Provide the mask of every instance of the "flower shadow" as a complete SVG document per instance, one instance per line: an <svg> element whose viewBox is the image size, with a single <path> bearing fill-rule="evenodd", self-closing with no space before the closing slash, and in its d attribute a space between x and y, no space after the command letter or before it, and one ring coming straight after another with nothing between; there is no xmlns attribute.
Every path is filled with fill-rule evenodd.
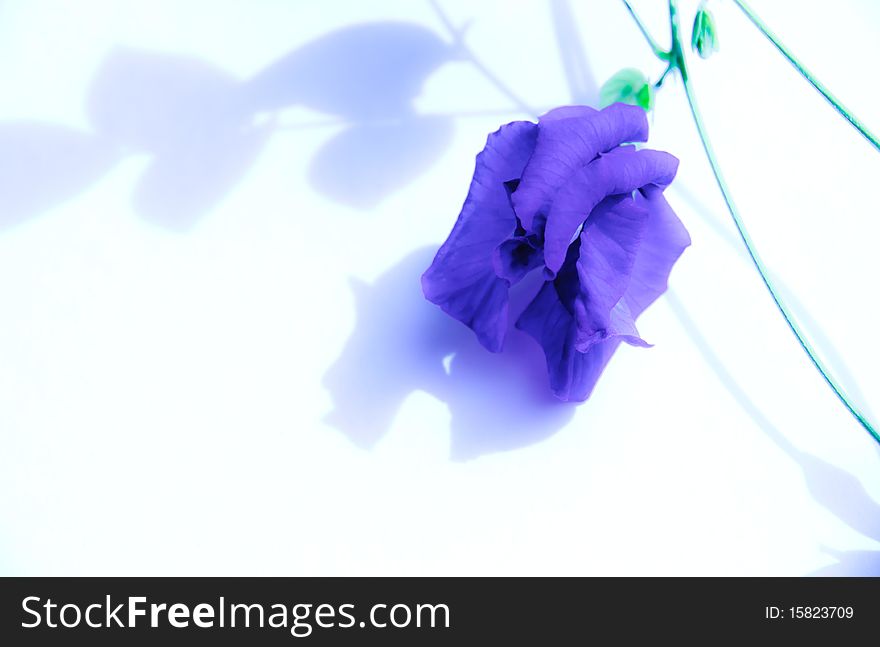
<svg viewBox="0 0 880 647"><path fill-rule="evenodd" d="M540 441L564 427L574 414L575 406L558 401L549 392L543 355L538 345L519 331L511 330L503 353L487 353L469 330L423 298L418 278L431 261L436 248L426 247L413 252L370 285L354 285L357 316L357 327L323 381L335 405L326 420L361 448L372 448L389 430L406 397L419 390L444 401L450 412L450 458L465 461L482 455L524 447ZM512 293L510 320L514 320L529 298L534 296L540 276L522 282Z"/></svg>
<svg viewBox="0 0 880 647"><path fill-rule="evenodd" d="M303 107L329 115L342 130L332 135L313 158L308 178L313 190L338 203L368 210L425 171L439 158L451 139L453 117L419 115L413 104L429 74L454 56L454 48L417 23L375 22L352 25L320 36L271 63L251 78L242 80L209 62L193 57L121 47L109 51L88 89L86 102L87 130L77 130L50 123L0 122L0 230L16 226L80 194L99 181L116 163L132 155L148 156L148 166L135 185L132 207L141 218L169 230L187 231L218 205L247 174L272 135L279 131L278 114L288 108Z"/></svg>

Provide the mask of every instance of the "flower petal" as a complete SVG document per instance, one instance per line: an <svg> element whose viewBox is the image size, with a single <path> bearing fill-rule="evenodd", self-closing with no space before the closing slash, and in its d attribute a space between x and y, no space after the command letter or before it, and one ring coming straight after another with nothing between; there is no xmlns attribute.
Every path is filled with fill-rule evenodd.
<svg viewBox="0 0 880 647"><path fill-rule="evenodd" d="M542 244L536 235L518 235L507 239L494 250L493 257L493 266L498 277L505 279L511 285L517 283L529 272L542 266L544 262Z"/></svg>
<svg viewBox="0 0 880 647"><path fill-rule="evenodd" d="M638 317L645 309L668 289L668 277L674 264L691 242L688 232L671 208L658 187L646 187L635 196L635 203L649 212L642 241L633 268L629 284L624 299L634 317Z"/></svg>
<svg viewBox="0 0 880 647"><path fill-rule="evenodd" d="M422 276L422 288L427 299L441 307L444 311L473 329L480 342L490 351L500 352L507 327L508 282L496 274L493 262L496 247L514 234L517 223L505 182L519 178L534 148L538 126L530 122L520 121L505 125L488 137L486 147L477 157L474 177L457 222L445 243L440 248L432 264Z"/></svg>
<svg viewBox="0 0 880 647"><path fill-rule="evenodd" d="M553 277L563 264L569 244L577 230L599 203L608 196L618 194L627 194L652 184L663 188L674 179L678 164L678 159L667 153L646 149L636 151L633 147L620 147L600 157L577 171L560 189L550 209L544 231L546 272L549 278Z"/></svg>
<svg viewBox="0 0 880 647"><path fill-rule="evenodd" d="M579 287L572 306L577 325L576 348L581 352L587 352L594 344L613 336L622 336L632 343L639 345L646 344L638 336L628 304L619 304L629 285L649 216L648 210L637 205L630 195L607 198L596 208L587 220L580 236L579 258L576 264Z"/></svg>
<svg viewBox="0 0 880 647"><path fill-rule="evenodd" d="M614 307L611 312L610 320L609 331L602 339L607 339L616 338L633 346L647 348L653 345L642 339L635 325L635 320L636 316L631 310L626 299L621 299ZM583 352L587 352L592 346L590 346Z"/></svg>
<svg viewBox="0 0 880 647"><path fill-rule="evenodd" d="M625 142L647 141L648 125L645 111L637 106L615 103L601 111L586 112L578 107L559 108L542 117L539 123L539 132L534 152L525 169L520 186L512 197L516 212L527 230L533 230L535 216L548 210L558 189L579 169L594 160L597 155L611 150Z"/></svg>
<svg viewBox="0 0 880 647"><path fill-rule="evenodd" d="M555 280L545 282L538 294L518 319L516 326L534 338L543 348L547 364L551 389L558 398L565 401L583 401L589 396L601 374L620 342L620 338L614 337L595 343L587 353L581 353L575 347L578 326L568 303L578 291L578 275L575 267L578 243L574 243L566 263Z"/></svg>
<svg viewBox="0 0 880 647"><path fill-rule="evenodd" d="M636 194L635 198L615 196L602 202L590 216L580 237L568 247L565 261L554 280L545 282L538 294L517 321L517 327L532 336L544 349L552 392L563 401L582 401L588 397L612 355L622 341L638 346L650 346L639 337L634 320L666 290L669 272L691 240L687 232L666 201L658 187L649 186ZM607 322L605 330L591 338L585 335L584 323ZM621 285L625 290L604 318L602 310L621 292Z"/></svg>

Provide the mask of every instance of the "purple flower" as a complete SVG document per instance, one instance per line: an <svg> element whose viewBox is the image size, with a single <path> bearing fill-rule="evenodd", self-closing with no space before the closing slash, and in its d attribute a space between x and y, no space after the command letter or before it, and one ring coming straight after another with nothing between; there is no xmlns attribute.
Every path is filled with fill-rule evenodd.
<svg viewBox="0 0 880 647"><path fill-rule="evenodd" d="M618 103L599 111L583 106L562 107L548 112L535 123L523 121L509 123L490 135L485 148L477 157L473 181L456 224L421 280L425 297L471 328L488 351L500 352L508 329L508 289L533 269L542 268L546 282L515 324L544 348L552 391L562 400L585 400L620 341L648 347L637 331L634 320L665 291L672 266L690 242L689 235L661 194L675 176L679 160L666 153L625 144L647 141L648 125L643 108Z"/></svg>

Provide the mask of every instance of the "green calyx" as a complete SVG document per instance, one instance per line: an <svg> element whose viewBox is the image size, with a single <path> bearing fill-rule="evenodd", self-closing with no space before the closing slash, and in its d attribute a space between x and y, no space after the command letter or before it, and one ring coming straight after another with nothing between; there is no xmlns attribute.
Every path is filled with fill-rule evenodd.
<svg viewBox="0 0 880 647"><path fill-rule="evenodd" d="M634 68L624 68L613 75L600 89L600 102L601 108L619 102L640 106L646 111L650 111L654 104L654 88L644 73Z"/></svg>

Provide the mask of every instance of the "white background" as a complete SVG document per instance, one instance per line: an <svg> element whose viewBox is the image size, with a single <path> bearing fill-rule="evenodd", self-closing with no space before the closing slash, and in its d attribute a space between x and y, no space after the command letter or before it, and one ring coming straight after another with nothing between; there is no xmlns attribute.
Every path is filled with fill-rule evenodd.
<svg viewBox="0 0 880 647"><path fill-rule="evenodd" d="M880 452L809 366L736 242L676 79L658 94L649 145L680 157L679 179L667 194L694 239L671 277L672 292L641 317L639 329L654 349L620 348L588 403L575 407L549 401L537 349L515 334L506 354L491 356L419 296L418 277L454 222L486 134L505 121L529 117L467 60L445 61L423 77L406 77L410 55L385 43L400 68L381 69L381 82L334 109L301 103L252 115L249 134L219 145L209 125L225 123L220 103L266 65L329 33L331 53L309 59L312 94L326 99L363 46L336 31L348 25L396 20L423 26L447 43L451 36L427 1L0 1L0 572L7 574L248 575L409 574L731 574L880 573ZM814 332L834 341L828 359L859 402L880 413L880 306L876 305L879 155L829 107L728 1L712 0L722 50L707 62L692 56L693 78L719 158L758 246ZM484 66L535 111L585 99L618 68L636 65L655 77L661 70L619 1L442 1L442 6ZM869 2L754 1L755 10L874 132L880 131L876 61L880 60L880 4ZM420 119L371 127L367 108L410 79L418 89L392 105ZM90 114L103 106L126 124L141 148L108 143ZM125 51L173 80L144 83L138 70L101 68ZM662 2L633 2L662 43L668 38ZM560 54L589 61L589 73L566 75ZM146 183L159 148L169 174L165 182ZM197 212L186 207L202 193L216 200ZM696 3L682 2L687 34ZM352 124L368 143L344 139ZM214 162L234 170L214 177Z"/></svg>

